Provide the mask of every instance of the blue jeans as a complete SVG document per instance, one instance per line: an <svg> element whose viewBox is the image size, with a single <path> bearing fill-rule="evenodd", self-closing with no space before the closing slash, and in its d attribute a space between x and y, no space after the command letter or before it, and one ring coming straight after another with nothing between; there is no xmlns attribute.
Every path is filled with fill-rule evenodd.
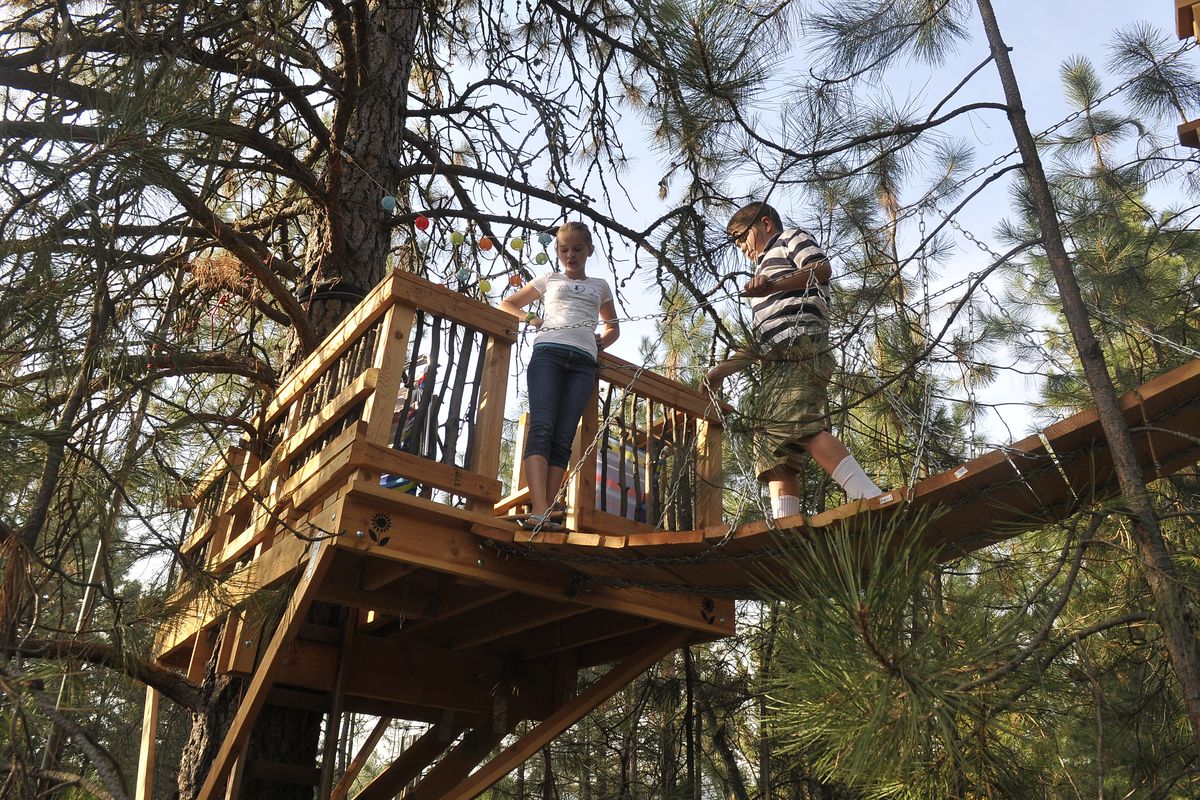
<svg viewBox="0 0 1200 800"><path fill-rule="evenodd" d="M549 465L566 468L570 459L573 438L584 409L596 386L596 363L583 353L556 347L534 347L527 370L529 414L524 457L539 455L547 458Z"/></svg>

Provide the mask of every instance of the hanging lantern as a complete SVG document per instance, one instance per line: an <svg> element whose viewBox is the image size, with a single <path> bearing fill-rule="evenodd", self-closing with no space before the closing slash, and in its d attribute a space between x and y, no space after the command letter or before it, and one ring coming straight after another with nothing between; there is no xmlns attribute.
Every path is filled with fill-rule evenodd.
<svg viewBox="0 0 1200 800"><path fill-rule="evenodd" d="M463 268L457 271L457 279L463 284L469 284L474 274L472 270L465 268Z"/></svg>
<svg viewBox="0 0 1200 800"><path fill-rule="evenodd" d="M553 240L553 236L547 232L543 232L539 234L538 239L539 243L544 247L550 245Z"/></svg>
<svg viewBox="0 0 1200 800"><path fill-rule="evenodd" d="M488 251L492 249L493 243L490 237L484 237L479 240L479 249L484 251Z"/></svg>
<svg viewBox="0 0 1200 800"><path fill-rule="evenodd" d="M430 220L426 215L420 214L415 217L414 224L418 230L424 231L428 229L430 225Z"/></svg>
<svg viewBox="0 0 1200 800"><path fill-rule="evenodd" d="M390 195L386 195L381 198L380 203L381 208L388 212L393 212L397 204L396 198Z"/></svg>
<svg viewBox="0 0 1200 800"><path fill-rule="evenodd" d="M485 279L481 279L478 284L478 288L482 293L486 294L491 291L492 286L489 280Z"/></svg>
<svg viewBox="0 0 1200 800"><path fill-rule="evenodd" d="M452 231L450 235L450 240L452 245L457 246L462 245L465 240L465 235L459 231Z"/></svg>
<svg viewBox="0 0 1200 800"><path fill-rule="evenodd" d="M535 256L535 262L540 265L545 265L549 260L549 256L543 252L539 253Z"/></svg>
<svg viewBox="0 0 1200 800"><path fill-rule="evenodd" d="M517 287L521 286L523 281L521 275L517 273L514 273L509 276L508 281L509 285L513 287Z"/></svg>
<svg viewBox="0 0 1200 800"><path fill-rule="evenodd" d="M515 251L520 252L524 248L525 244L524 239L517 237L512 239L510 243L510 247Z"/></svg>

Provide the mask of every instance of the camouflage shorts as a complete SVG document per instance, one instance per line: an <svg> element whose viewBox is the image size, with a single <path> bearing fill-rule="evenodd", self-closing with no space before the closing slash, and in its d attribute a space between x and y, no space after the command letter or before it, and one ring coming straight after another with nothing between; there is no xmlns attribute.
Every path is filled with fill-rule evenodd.
<svg viewBox="0 0 1200 800"><path fill-rule="evenodd" d="M828 388L836 363L826 336L820 335L811 338L807 337L786 348L772 351L761 359L756 366L752 385L743 405L743 418L749 430L754 448L756 477L782 465L796 468L804 451L800 443L815 434L828 429L826 410L828 402Z"/></svg>

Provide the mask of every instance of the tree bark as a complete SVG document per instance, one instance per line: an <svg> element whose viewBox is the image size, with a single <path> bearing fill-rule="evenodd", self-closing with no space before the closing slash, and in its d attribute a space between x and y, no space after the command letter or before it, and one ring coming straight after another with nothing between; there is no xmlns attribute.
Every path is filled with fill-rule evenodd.
<svg viewBox="0 0 1200 800"><path fill-rule="evenodd" d="M1138 463L1130 431L1118 404L1118 397L1106 367L1104 355L1092 330L1083 298L1065 247L1054 201L1026 115L1007 47L1004 42L990 0L976 0L1007 101L1007 114L1022 157L1043 238L1043 243L1061 298L1064 313L1109 446L1122 494L1133 520L1133 537L1143 573L1152 594L1173 670L1179 683L1196 740L1200 744L1200 650L1182 586L1157 519L1147 485Z"/></svg>
<svg viewBox="0 0 1200 800"><path fill-rule="evenodd" d="M308 247L304 285L308 316L319 341L357 305L358 299L383 278L392 244L392 213L380 206L384 193L396 193L399 209L408 205L403 191L397 188L397 157L405 148L406 98L416 39L421 23L421 5L413 0L376 0L369 4L369 19L353 22L353 37L362 44L355 56L343 59L345 78L343 98L334 117L332 151L325 177L329 200L316 206Z"/></svg>
<svg viewBox="0 0 1200 800"><path fill-rule="evenodd" d="M324 179L325 196L313 198L313 225L308 242L301 296L316 342L324 338L384 275L392 242L391 213L379 204L384 192L405 196L396 183L396 157L402 150L407 107L406 98L417 36L422 20L422 6L413 0L372 0L364 4L335 4L333 22L343 46L341 93L332 123L330 151ZM257 720L248 745L248 757L289 764L316 765L319 761L322 713L267 706ZM238 693L229 687L230 679L210 670L201 689L213 699L194 720L192 737L184 751L179 780L180 800L194 798L237 707ZM241 796L277 800L312 800L313 787L257 781L244 787ZM283 368L295 367L310 349L300 337L293 336ZM317 606L312 611L322 621L337 610Z"/></svg>

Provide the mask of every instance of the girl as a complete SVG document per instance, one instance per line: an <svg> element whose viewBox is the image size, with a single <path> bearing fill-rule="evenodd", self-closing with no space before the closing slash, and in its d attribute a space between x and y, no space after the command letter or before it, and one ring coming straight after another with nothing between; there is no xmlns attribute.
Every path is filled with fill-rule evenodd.
<svg viewBox="0 0 1200 800"><path fill-rule="evenodd" d="M541 275L501 302L498 307L517 317L522 317L521 309L541 298L544 316L523 315L530 325L539 329L527 370L529 414L523 465L531 495L532 513L521 523L527 529L563 531L565 527L549 519L551 506L561 487L570 458L572 442L585 406L595 388L598 351L611 345L620 336L612 293L605 279L587 277L584 265L594 251L590 230L581 222L566 222L558 230L556 240L557 256L563 272ZM603 333L594 333L597 320L603 320Z"/></svg>

